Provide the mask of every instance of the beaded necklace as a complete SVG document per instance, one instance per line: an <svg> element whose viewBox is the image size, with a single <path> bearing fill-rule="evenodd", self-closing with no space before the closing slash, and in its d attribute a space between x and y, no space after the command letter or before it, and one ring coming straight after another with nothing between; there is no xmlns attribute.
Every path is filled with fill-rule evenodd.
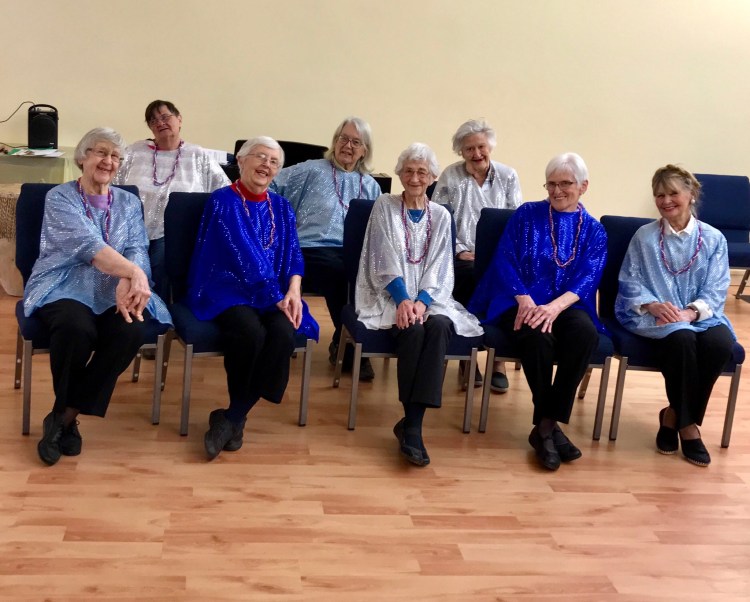
<svg viewBox="0 0 750 602"><path fill-rule="evenodd" d="M422 215L426 214L427 226L427 233L425 242L423 247L422 254L417 258L413 260L412 256L410 238L410 228L407 222L405 199L405 194L402 192L401 212L401 216L405 234L406 257L408 262L412 264L418 264L422 262L426 256L430 245L432 233L430 200L425 196L425 208Z"/></svg>
<svg viewBox="0 0 750 602"><path fill-rule="evenodd" d="M157 174L157 163L158 145L154 141L153 161L153 170L152 181L155 186L161 186L170 182L174 176L179 162L184 141L181 140L178 147L174 163L170 175L163 181L158 181Z"/></svg>
<svg viewBox="0 0 750 602"><path fill-rule="evenodd" d="M264 244L261 239L261 245L264 250L268 250L273 244L275 237L276 228L275 219L269 194L267 190L266 190L264 199L267 204L271 223L269 234L267 238L268 242ZM238 178L231 186L241 199L243 208L249 219L251 216L247 205L248 201L243 194L241 188L242 184ZM260 224L257 229L260 230Z"/></svg>
<svg viewBox="0 0 750 602"><path fill-rule="evenodd" d="M558 257L558 250L557 241L555 236L552 206L550 202L549 207L549 212L550 234L553 251L553 258L556 264L560 268L564 268L571 264L576 257L583 218L582 213L582 208L580 204L578 206L578 211L579 217L571 255L565 262L561 261Z"/></svg>
<svg viewBox="0 0 750 602"><path fill-rule="evenodd" d="M111 188L108 188L108 199L105 217L105 228L103 234L105 243L109 244L109 235L111 223L111 207L113 200L113 193ZM95 224L96 224L92 213L90 209L90 205L81 184L81 180L80 177L77 181L77 188L82 200L87 217Z"/></svg>
<svg viewBox="0 0 750 602"><path fill-rule="evenodd" d="M702 229L699 221L698 224L698 240L695 251L686 266L678 270L673 270L668 263L664 247L664 227L663 220L660 224L660 229L659 246L661 258L664 265L668 272L674 276L676 276L688 271L696 260L703 244Z"/></svg>
<svg viewBox="0 0 750 602"><path fill-rule="evenodd" d="M338 187L336 171L335 165L332 160L331 162L333 179L334 187L339 203L344 210L344 211L348 211L348 205L344 203L343 196L343 183L342 186L342 191L340 194ZM363 176L361 172L359 174L359 192L357 198L362 198L363 180Z"/></svg>

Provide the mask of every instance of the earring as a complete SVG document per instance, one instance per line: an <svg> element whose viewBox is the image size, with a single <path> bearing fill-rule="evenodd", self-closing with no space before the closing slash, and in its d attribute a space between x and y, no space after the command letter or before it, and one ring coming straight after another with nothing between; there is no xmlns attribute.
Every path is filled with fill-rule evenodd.
<svg viewBox="0 0 750 602"><path fill-rule="evenodd" d="M694 197L692 197L690 203L691 205L695 205L696 202Z"/></svg>

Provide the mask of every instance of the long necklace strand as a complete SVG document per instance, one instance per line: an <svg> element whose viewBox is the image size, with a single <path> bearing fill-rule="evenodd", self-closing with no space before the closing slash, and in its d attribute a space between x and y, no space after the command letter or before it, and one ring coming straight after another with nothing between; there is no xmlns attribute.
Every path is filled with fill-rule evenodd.
<svg viewBox="0 0 750 602"><path fill-rule="evenodd" d="M565 262L561 261L558 257L558 247L554 227L552 204L549 204L549 212L550 234L553 251L553 258L556 264L560 268L564 268L571 264L576 257L583 218L582 212L582 208L579 203L578 210L579 217L571 255Z"/></svg>
<svg viewBox="0 0 750 602"><path fill-rule="evenodd" d="M111 207L113 200L113 193L111 187L108 190L108 200L105 217L105 228L103 234L105 243L109 244L109 237L111 222ZM80 177L77 181L77 188L82 200L87 217L95 224L96 224L92 213L90 209L90 205L81 184Z"/></svg>
<svg viewBox="0 0 750 602"><path fill-rule="evenodd" d="M405 235L406 257L408 262L412 264L418 264L422 262L426 256L428 252L431 240L432 233L430 200L425 197L425 208L422 215L426 217L427 223L427 227L426 239L423 247L422 254L417 258L413 260L412 256L410 238L410 228L407 221L405 202L405 196L402 192L401 214Z"/></svg>
<svg viewBox="0 0 750 602"><path fill-rule="evenodd" d="M670 266L667 259L664 247L664 227L663 222L660 225L660 229L659 246L661 258L664 265L668 272L674 276L676 276L688 271L696 260L703 244L702 229L699 221L698 224L698 239L695 251L686 266L678 270L673 270Z"/></svg>
<svg viewBox="0 0 750 602"><path fill-rule="evenodd" d="M157 163L158 145L154 142L153 160L152 158L153 166L152 182L156 186L161 186L170 182L173 178L176 172L179 162L184 141L180 141L174 163L170 175L163 181L158 181L157 174Z"/></svg>
<svg viewBox="0 0 750 602"><path fill-rule="evenodd" d="M348 211L348 205L344 203L343 196L343 183L342 186L342 192L339 192L337 179L336 172L336 168L332 160L331 162L334 188L339 203L344 210L344 211ZM359 174L359 192L357 198L362 198L363 180L363 176L361 172Z"/></svg>
<svg viewBox="0 0 750 602"><path fill-rule="evenodd" d="M268 250L274 242L276 229L275 219L269 194L266 190L264 201L266 201L271 223L270 230L268 237L268 243L264 244L261 239L261 245L264 250ZM249 210L247 206L248 201L244 196L240 188L240 180L238 180L233 183L232 188L238 195L242 201L243 208L249 219L251 217ZM258 235L260 230L260 226L259 224Z"/></svg>

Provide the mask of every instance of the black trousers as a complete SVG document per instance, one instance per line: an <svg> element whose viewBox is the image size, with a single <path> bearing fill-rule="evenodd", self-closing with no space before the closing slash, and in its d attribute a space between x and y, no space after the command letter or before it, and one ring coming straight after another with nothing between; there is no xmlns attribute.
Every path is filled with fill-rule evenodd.
<svg viewBox="0 0 750 602"><path fill-rule="evenodd" d="M54 412L63 412L68 408L76 409L82 414L104 417L119 375L126 369L143 343L145 332L145 321L151 316L144 311L144 322L135 321L128 323L113 307L98 315L87 306L71 299L63 299L43 306L35 312L50 331L50 362L56 399L53 408Z"/></svg>
<svg viewBox="0 0 750 602"><path fill-rule="evenodd" d="M303 290L323 295L334 327L333 341L338 342L341 330L341 316L343 308L347 302L348 285L343 258L343 249L339 247L310 247L302 249L305 265L305 273L302 283Z"/></svg>
<svg viewBox="0 0 750 602"><path fill-rule="evenodd" d="M422 324L415 324L402 330L393 325L391 332L396 339L397 355L397 375L399 399L403 404L418 404L431 407L441 407L443 367L449 341L453 331L452 321L443 315L432 315Z"/></svg>
<svg viewBox="0 0 750 602"><path fill-rule="evenodd" d="M279 310L262 313L249 306L233 306L220 314L214 319L221 331L224 348L224 364L226 372L230 401L254 401L262 397L274 403L281 402L288 383L290 358L295 348L295 329L286 316Z"/></svg>
<svg viewBox="0 0 750 602"><path fill-rule="evenodd" d="M694 424L701 425L713 386L731 356L733 344L733 338L729 329L723 325L719 325L698 333L688 329L677 330L663 339L655 339L659 348L660 368L665 379L666 391L670 407L676 412L678 429Z"/></svg>
<svg viewBox="0 0 750 602"><path fill-rule="evenodd" d="M473 294L477 284L474 272L474 261L454 258L454 284L453 295L454 299L466 307Z"/></svg>
<svg viewBox="0 0 750 602"><path fill-rule="evenodd" d="M542 333L540 328L533 329L524 324L518 331L512 330L519 307L513 307L500 317L499 326L518 346L525 375L531 391L534 405L533 424L538 424L543 417L568 424L577 388L586 372L592 353L597 347L599 338L596 328L587 313L583 310L570 308L560 313L553 323L551 333ZM556 359L558 363L553 381L553 364Z"/></svg>

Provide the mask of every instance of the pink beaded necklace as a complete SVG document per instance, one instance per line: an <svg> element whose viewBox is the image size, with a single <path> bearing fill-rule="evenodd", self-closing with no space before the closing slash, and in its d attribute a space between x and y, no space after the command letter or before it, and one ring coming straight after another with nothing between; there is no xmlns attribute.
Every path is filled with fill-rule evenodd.
<svg viewBox="0 0 750 602"><path fill-rule="evenodd" d="M108 190L108 199L105 217L105 228L103 234L104 240L108 245L109 241L109 237L111 222L111 207L113 200L113 193L111 187ZM96 224L92 213L90 209L90 204L82 187L80 177L77 181L77 188L82 200L87 217L95 224Z"/></svg>
<svg viewBox="0 0 750 602"><path fill-rule="evenodd" d="M660 224L660 229L659 246L661 258L664 265L668 272L674 276L679 275L689 270L696 260L703 244L702 229L700 222L697 222L698 226L698 239L695 251L686 266L678 270L673 270L670 266L667 259L664 247L664 227L663 220Z"/></svg>
<svg viewBox="0 0 750 602"><path fill-rule="evenodd" d="M412 255L410 239L410 228L407 222L405 199L405 194L402 192L401 213L402 222L405 233L405 241L407 261L412 264L418 264L422 262L427 255L431 241L432 231L431 219L430 200L425 196L425 208L422 215L426 214L427 226L427 233L421 256L413 260Z"/></svg>
<svg viewBox="0 0 750 602"><path fill-rule="evenodd" d="M155 186L161 186L170 182L173 178L176 172L181 155L182 148L185 142L181 140L178 146L177 153L171 172L167 178L160 182L157 177L157 163L158 145L154 141L153 162L153 170L152 181Z"/></svg>
<svg viewBox="0 0 750 602"><path fill-rule="evenodd" d="M344 203L343 196L343 183L342 186L342 192L339 192L337 180L336 169L335 164L331 161L333 181L335 190L339 203L344 210L344 211L348 211L348 205ZM357 198L362 198L363 180L363 176L361 172L359 174L359 192Z"/></svg>
<svg viewBox="0 0 750 602"><path fill-rule="evenodd" d="M264 201L267 203L271 224L269 234L267 238L268 242L264 244L261 239L261 245L264 250L268 250L273 244L275 237L276 228L275 219L269 194L266 189ZM241 189L242 185L240 180L236 180L231 186L241 199L243 208L248 218L252 218L246 203L254 201L246 199ZM255 232L259 234L260 224Z"/></svg>
<svg viewBox="0 0 750 602"><path fill-rule="evenodd" d="M556 264L560 268L564 268L571 264L576 257L583 218L581 204L578 205L578 212L579 216L576 233L574 238L573 247L570 257L564 262L558 258L558 247L554 229L553 212L552 206L550 202L549 207L549 212L550 234L553 251L553 258Z"/></svg>

